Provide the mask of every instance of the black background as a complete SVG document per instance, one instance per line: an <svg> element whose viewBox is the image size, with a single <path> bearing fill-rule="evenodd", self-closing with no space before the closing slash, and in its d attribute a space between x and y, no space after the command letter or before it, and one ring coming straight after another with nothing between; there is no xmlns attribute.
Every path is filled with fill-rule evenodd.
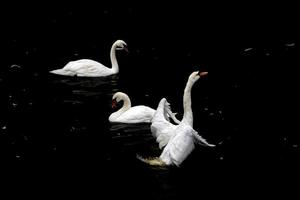
<svg viewBox="0 0 300 200"><path fill-rule="evenodd" d="M268 195L287 187L293 190L291 180L298 176L296 171L299 154L299 138L295 124L296 118L291 115L297 113L297 68L299 64L297 40L298 16L296 6L292 4L258 3L214 3L210 5L181 3L171 3L167 5L154 3L99 5L86 3L63 5L55 3L40 3L40 5L18 4L4 6L1 15L1 42L2 60L0 69L1 105L1 135L0 139L1 163L9 166L9 170L3 171L10 179L9 188L15 193L21 188L28 188L27 195L35 195L39 189L44 196L55 195L61 192L66 195L94 195L104 198L104 196L144 199L170 199L188 197L237 195L237 191L255 195L262 191ZM133 140L115 142L111 126L106 119L110 112L109 101L114 89L128 93L134 104L147 104L154 108L162 97L167 97L176 111L182 114L182 92L188 75L194 70L208 70L209 76L193 88L194 128L210 141L219 145L214 151L199 147L180 169L173 168L166 170L152 169L139 163L135 158L135 152L149 153L142 142L138 146L121 147ZM119 38L127 42L130 54L118 53L120 69L117 86L106 85L97 79L62 78L49 75L48 71L62 67L69 61L84 58L91 58L109 66L109 51L112 43ZM74 90L81 92L74 96Z"/></svg>

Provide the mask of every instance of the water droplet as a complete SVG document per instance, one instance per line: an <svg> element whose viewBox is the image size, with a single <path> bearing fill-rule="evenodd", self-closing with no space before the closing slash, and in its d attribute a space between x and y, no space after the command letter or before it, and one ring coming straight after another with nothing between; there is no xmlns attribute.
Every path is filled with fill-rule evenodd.
<svg viewBox="0 0 300 200"><path fill-rule="evenodd" d="M17 103L12 103L12 105L15 109L18 105Z"/></svg>
<svg viewBox="0 0 300 200"><path fill-rule="evenodd" d="M24 157L20 154L18 152L15 156L16 160L22 160L23 158Z"/></svg>
<svg viewBox="0 0 300 200"><path fill-rule="evenodd" d="M298 146L299 145L295 144L291 146L294 148L298 148Z"/></svg>
<svg viewBox="0 0 300 200"><path fill-rule="evenodd" d="M253 50L253 48L248 48L244 49L244 52L247 52Z"/></svg>
<svg viewBox="0 0 300 200"><path fill-rule="evenodd" d="M11 68L12 69L21 69L21 66L15 64L11 65L10 69Z"/></svg>
<svg viewBox="0 0 300 200"><path fill-rule="evenodd" d="M224 157L222 156L221 155L220 160L224 160Z"/></svg>
<svg viewBox="0 0 300 200"><path fill-rule="evenodd" d="M212 113L209 113L209 116L214 116L214 115L213 111Z"/></svg>
<svg viewBox="0 0 300 200"><path fill-rule="evenodd" d="M222 110L217 111L220 113L218 114L222 114L223 113Z"/></svg>
<svg viewBox="0 0 300 200"><path fill-rule="evenodd" d="M3 127L2 125L2 130L6 130L7 128L8 127L4 125Z"/></svg>
<svg viewBox="0 0 300 200"><path fill-rule="evenodd" d="M269 56L272 55L268 52L264 54L267 56Z"/></svg>
<svg viewBox="0 0 300 200"><path fill-rule="evenodd" d="M72 126L70 129L70 132L75 132L76 130L76 128Z"/></svg>
<svg viewBox="0 0 300 200"><path fill-rule="evenodd" d="M295 45L295 43L288 43L286 44L285 45L285 46L290 47L294 47Z"/></svg>
<svg viewBox="0 0 300 200"><path fill-rule="evenodd" d="M206 111L210 110L208 108L204 108L205 112Z"/></svg>

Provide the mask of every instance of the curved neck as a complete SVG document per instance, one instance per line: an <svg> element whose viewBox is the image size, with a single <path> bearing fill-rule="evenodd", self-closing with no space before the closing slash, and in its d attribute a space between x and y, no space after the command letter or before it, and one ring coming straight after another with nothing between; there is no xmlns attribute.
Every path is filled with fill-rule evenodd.
<svg viewBox="0 0 300 200"><path fill-rule="evenodd" d="M127 110L130 108L131 108L131 102L128 96L126 95L125 95L120 99L123 100L123 105L121 109L119 110L123 110L122 109L126 111Z"/></svg>
<svg viewBox="0 0 300 200"><path fill-rule="evenodd" d="M189 80L186 85L184 92L183 101L183 105L184 113L182 121L183 123L187 123L188 124L192 127L193 127L193 114L192 110L191 93L192 88L194 84L194 82Z"/></svg>
<svg viewBox="0 0 300 200"><path fill-rule="evenodd" d="M111 68L114 73L118 73L119 71L118 63L116 57L116 46L117 45L113 44L110 52L110 56L111 60L112 68Z"/></svg>
<svg viewBox="0 0 300 200"><path fill-rule="evenodd" d="M131 108L131 102L128 96L127 95L123 95L121 98L122 102L123 100L123 104L122 108L119 109L119 110L112 114L112 116L114 119L118 118L118 117L129 109Z"/></svg>

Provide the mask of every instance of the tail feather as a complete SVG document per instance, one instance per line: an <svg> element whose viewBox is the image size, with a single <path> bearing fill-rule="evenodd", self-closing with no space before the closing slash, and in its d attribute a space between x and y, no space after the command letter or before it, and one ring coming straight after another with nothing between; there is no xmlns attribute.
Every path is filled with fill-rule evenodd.
<svg viewBox="0 0 300 200"><path fill-rule="evenodd" d="M60 75L71 76L75 76L76 74L74 72L62 69L56 69L58 70L53 70L49 72L55 74Z"/></svg>

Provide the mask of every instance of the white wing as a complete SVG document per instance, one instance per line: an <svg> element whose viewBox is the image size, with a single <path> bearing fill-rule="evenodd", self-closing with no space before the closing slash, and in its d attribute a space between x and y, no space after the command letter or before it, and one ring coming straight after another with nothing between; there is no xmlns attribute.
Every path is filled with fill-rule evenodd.
<svg viewBox="0 0 300 200"><path fill-rule="evenodd" d="M170 105L171 104L166 101L164 105L165 105L164 108L164 115L166 120L167 120L168 122L170 117L176 124L180 124L180 121L176 118L175 114L176 116L176 113L173 113L170 106Z"/></svg>
<svg viewBox="0 0 300 200"><path fill-rule="evenodd" d="M208 143L206 140L207 139L205 139L197 133L198 132L194 130L192 133L197 143L204 146L215 147L215 145L213 144Z"/></svg>
<svg viewBox="0 0 300 200"><path fill-rule="evenodd" d="M172 165L173 164L177 166L179 166L188 156L193 150L195 147L194 143L193 128L187 125L183 124L179 125L174 132L174 133L170 139L170 140L164 149L160 157L160 159L168 165Z"/></svg>
<svg viewBox="0 0 300 200"><path fill-rule="evenodd" d="M177 125L175 125L169 122L168 116L170 116L174 121L176 120L175 115L171 112L170 105L164 97L159 103L159 104L155 113L152 120L151 129L152 134L156 139L156 140L159 144L159 148L163 149L162 148L166 146L169 141L169 140L174 133L174 129L175 130Z"/></svg>
<svg viewBox="0 0 300 200"><path fill-rule="evenodd" d="M193 150L195 147L195 142L199 143L202 145L213 147L214 145L210 144L195 131L191 126L184 124L180 124L176 129L174 134L173 135L170 139L167 145L163 151L160 157L167 165L176 164L174 165L179 166L188 156Z"/></svg>

